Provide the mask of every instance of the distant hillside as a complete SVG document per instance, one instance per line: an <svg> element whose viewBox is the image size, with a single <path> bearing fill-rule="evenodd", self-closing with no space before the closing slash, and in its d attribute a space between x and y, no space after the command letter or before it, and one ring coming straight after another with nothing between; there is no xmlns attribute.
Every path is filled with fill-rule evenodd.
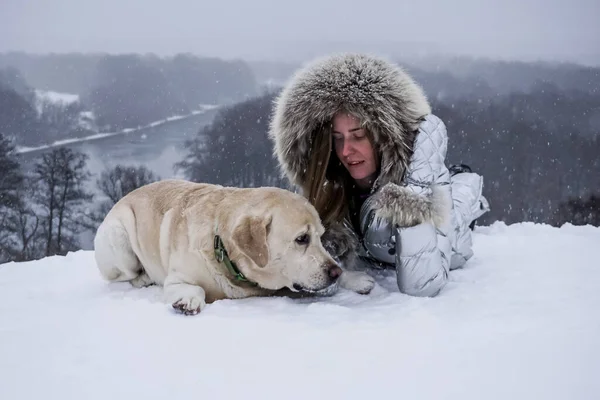
<svg viewBox="0 0 600 400"><path fill-rule="evenodd" d="M600 93L600 67L593 67L564 63L501 61L489 59L440 55L404 56L389 56L404 67L422 85L429 96L440 99L479 98L487 99L513 92L530 92L541 84L549 83L566 92L579 91L594 95ZM249 63L261 85L275 86L283 84L303 63L299 63L262 60Z"/></svg>
<svg viewBox="0 0 600 400"><path fill-rule="evenodd" d="M12 67L4 70L0 69L0 133L20 146L36 146L67 138L83 137L97 132L93 112L86 110L77 95L46 91L32 88L22 78L17 70Z"/></svg>
<svg viewBox="0 0 600 400"><path fill-rule="evenodd" d="M430 97L433 112L443 120L447 128L449 138L446 165L465 163L484 176L484 192L491 205L491 211L477 223L486 224L499 219L508 223L529 221L559 224L569 221L595 221L595 214L586 210L594 205L599 193L600 182L600 94L574 88L562 90L557 83L532 79L528 86L503 94L481 77L462 79L446 71L427 71L414 68L413 74L426 89ZM188 152L185 161L188 178L223 184L246 185L271 185L274 174L269 156L262 153L252 154L255 149L272 149L267 138L268 122L272 115L273 90L254 100L223 109L212 125L199 132L196 143L187 146ZM261 160L267 171L257 171L257 160ZM229 149L222 156L217 150L223 148ZM219 159L210 158L219 154Z"/></svg>
<svg viewBox="0 0 600 400"><path fill-rule="evenodd" d="M575 90L595 94L600 93L600 67L592 67L569 63L506 61L501 61L483 58L436 56L425 56L415 59L406 59L398 58L399 62L403 63L408 66L430 74L449 73L460 82L471 81L478 79L485 82L497 93L506 94L515 91L529 91L537 84L550 82L561 90L568 91Z"/></svg>
<svg viewBox="0 0 600 400"><path fill-rule="evenodd" d="M32 103L36 102L33 96L26 97L26 89L18 89L19 86L76 96L85 110L92 113L100 130L107 131L134 128L169 117L188 114L207 104L211 105L233 103L257 95L259 88L253 72L245 62L237 60L230 61L213 58L204 58L186 54L163 58L153 55L124 54L120 55L96 54L62 54L34 55L22 53L0 54L0 70L6 71L5 81L13 81L12 88Z"/></svg>
<svg viewBox="0 0 600 400"><path fill-rule="evenodd" d="M0 68L13 67L19 70L29 85L38 89L67 93L80 94L89 89L98 63L105 55L99 54L82 54L78 53L37 55L19 52L11 52L9 53L0 53Z"/></svg>
<svg viewBox="0 0 600 400"><path fill-rule="evenodd" d="M186 77L189 85L184 91L197 90L200 84L206 84L209 80L213 83L220 82L219 89L225 92L232 91L229 87L235 87L237 91L250 92L255 90L256 84L253 72L244 61L230 61L213 58L202 57L186 54L179 54L173 57L161 58L151 54L108 54L92 53L34 54L19 52L0 53L0 69L14 67L22 73L24 79L33 87L38 89L65 93L82 94L90 91L97 83L98 74L103 74L98 70L100 62L109 59L130 59L134 57L142 62L157 68L166 68L164 72L167 79L175 82Z"/></svg>

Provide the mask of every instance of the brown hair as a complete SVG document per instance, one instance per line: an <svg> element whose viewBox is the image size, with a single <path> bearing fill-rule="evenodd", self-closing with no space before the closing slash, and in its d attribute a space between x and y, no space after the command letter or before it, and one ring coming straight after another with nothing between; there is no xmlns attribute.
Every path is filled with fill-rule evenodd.
<svg viewBox="0 0 600 400"><path fill-rule="evenodd" d="M303 190L310 203L315 207L325 227L329 226L333 223L340 222L348 216L350 195L354 181L335 153L332 143L332 122L322 125L313 131L311 139L311 147L309 153L309 159L304 181ZM378 165L380 159L370 130L364 127L367 136L375 151L375 160Z"/></svg>

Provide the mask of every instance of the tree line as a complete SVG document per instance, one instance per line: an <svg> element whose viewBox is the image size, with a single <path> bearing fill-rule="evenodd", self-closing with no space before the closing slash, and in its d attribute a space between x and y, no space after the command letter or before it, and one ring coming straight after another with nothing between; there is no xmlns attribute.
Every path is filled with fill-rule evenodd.
<svg viewBox="0 0 600 400"><path fill-rule="evenodd" d="M445 121L449 134L448 163L465 163L485 177L485 192L493 209L480 224L501 220L507 223L530 221L546 223L558 226L567 223L600 225L600 138L577 119L582 111L579 97L544 96L550 89L546 87L538 92L515 94L483 104L479 101L467 100L450 104L433 102L434 111ZM83 231L94 231L113 205L126 194L138 187L161 178L145 167L117 165L104 171L94 182L87 168L87 155L64 146L42 154L29 175L25 176L21 170L18 157L10 140L0 134L0 169L4 172L0 179L0 262L32 260L52 255L60 255L80 248L78 238ZM210 124L199 131L197 136L185 143L186 152L182 160L175 165L189 180L241 187L276 186L292 189L278 168L267 133L276 92L270 92L221 110ZM547 101L555 102L563 112L554 112L554 117L531 118L547 105ZM567 126L578 126L577 130L565 132Z"/></svg>
<svg viewBox="0 0 600 400"><path fill-rule="evenodd" d="M600 91L598 87L598 70L572 68L556 79L533 79L517 89L497 90L497 86L505 84L509 78L504 75L488 80L476 77L464 78L423 70L416 72L432 104L433 110L446 124L449 136L447 164L465 163L485 177L484 191L493 209L478 222L488 224L498 220L508 223L531 221L559 226L565 223L600 225ZM135 188L160 178L143 166L115 166L94 180L87 170L87 156L64 147L42 154L31 174L24 177L14 145L19 143L18 137L39 124L41 131L59 134L69 127L69 118L61 115L61 109L41 115L28 100L28 86L13 73L0 78L0 169L4 172L0 178L0 261L33 259L79 249L78 239L83 232L93 231L116 201ZM200 130L194 138L185 143L182 159L175 165L188 180L243 187L256 186L277 186L290 188L278 168L267 133L274 99L279 89L272 90L222 108L211 123ZM126 106L120 112L128 113Z"/></svg>
<svg viewBox="0 0 600 400"><path fill-rule="evenodd" d="M11 261L27 261L55 255L61 255L80 249L80 235L86 231L95 231L108 212L124 195L141 186L161 178L144 166L117 165L102 172L95 182L87 167L88 155L65 147L57 148L42 154L36 162L32 172L27 174L23 173L18 157L10 140L0 134L0 170L4 171L0 178L0 263Z"/></svg>
<svg viewBox="0 0 600 400"><path fill-rule="evenodd" d="M32 146L51 143L59 139L82 137L99 131L109 132L138 127L177 115L184 115L200 109L201 105L234 103L256 95L258 86L252 71L245 62L237 60L229 61L186 54L178 54L172 57L160 57L153 55L124 54L120 55L76 55L72 54L35 56L19 53L0 54L0 131L9 137L15 137L20 146ZM39 101L32 88L76 94L80 100L64 105Z"/></svg>
<svg viewBox="0 0 600 400"><path fill-rule="evenodd" d="M66 104L58 103L45 98L38 98L32 88L28 86L17 70L10 69L0 70L0 133L21 146L33 146L50 143L64 138L81 137L94 133L86 123L83 106L79 101Z"/></svg>
<svg viewBox="0 0 600 400"><path fill-rule="evenodd" d="M600 95L579 91L564 91L549 83L540 83L527 92L512 92L503 96L486 98L470 97L448 101L432 99L433 110L445 123L450 137L446 165L463 163L484 176L484 193L491 204L491 211L479 220L480 225L500 220L509 223L528 221L558 225L566 222L599 225L600 162ZM205 127L186 145L187 153L179 164L188 179L237 186L277 185L287 187L278 169L267 134L275 91L225 109L218 114L211 125Z"/></svg>
<svg viewBox="0 0 600 400"><path fill-rule="evenodd" d="M198 57L186 54L179 54L171 58L160 58L152 55L146 56L132 55L112 55L101 58L97 63L91 86L83 94L83 100L95 114L97 123L103 131L111 131L128 128L133 128L175 115L183 115L199 109L201 104L219 104L232 103L256 95L257 85L251 70L245 63Z"/></svg>

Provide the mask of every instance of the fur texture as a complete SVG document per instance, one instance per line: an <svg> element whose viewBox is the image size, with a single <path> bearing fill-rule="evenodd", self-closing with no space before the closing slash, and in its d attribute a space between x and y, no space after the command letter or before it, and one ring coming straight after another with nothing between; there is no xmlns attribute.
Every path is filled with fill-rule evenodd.
<svg viewBox="0 0 600 400"><path fill-rule="evenodd" d="M339 223L329 227L322 236L321 240L325 249L347 267L351 267L354 263L356 255L354 251L358 244L358 240L356 235L350 227L345 224Z"/></svg>
<svg viewBox="0 0 600 400"><path fill-rule="evenodd" d="M412 156L415 137L421 123L427 115L431 114L431 108L421 87L401 68L381 58L352 53L338 55L316 60L297 72L275 101L274 111L270 126L269 135L274 144L274 150L283 173L294 184L300 187L305 182L312 137L322 129L323 124L330 123L335 113L342 110L352 113L363 121L366 128L372 132L376 147L381 155L380 173L373 186L377 202L378 213L400 224L413 224L423 221L433 221L437 225L449 213L446 200L442 201L436 196L429 198L400 187ZM323 239L326 248L346 266L353 265L358 239L352 229L345 223L328 227Z"/></svg>
<svg viewBox="0 0 600 400"><path fill-rule="evenodd" d="M276 99L269 134L275 145L275 152L283 171L292 183L301 186L305 178L312 135L325 123L330 122L334 114L341 110L348 111L364 121L365 127L371 131L381 155L381 172L374 186L382 186L389 182L400 182L410 159L415 133L423 117L432 111L423 90L405 71L383 59L360 54L343 54L315 61L298 72Z"/></svg>
<svg viewBox="0 0 600 400"><path fill-rule="evenodd" d="M393 224L404 227L411 227L426 222L433 223L437 228L441 227L449 222L452 208L451 198L447 195L447 191L436 185L431 186L431 196L427 197L413 192L406 188L393 183L389 183L379 191L373 195L373 205L376 210L376 216L389 221Z"/></svg>
<svg viewBox="0 0 600 400"><path fill-rule="evenodd" d="M135 287L157 284L162 286L165 299L177 310L185 314L197 314L206 304L217 300L274 295L281 290L315 294L327 294L334 291L339 285L363 293L369 292L375 284L364 275L351 274L338 281L342 271L318 240L324 230L316 210L300 195L278 188L238 188L179 180L161 180L141 187L124 196L110 211L98 229L94 241L95 259L101 275L108 281L128 281ZM247 279L256 284L250 286L237 280L215 253L214 242L217 233L221 238L230 259Z"/></svg>

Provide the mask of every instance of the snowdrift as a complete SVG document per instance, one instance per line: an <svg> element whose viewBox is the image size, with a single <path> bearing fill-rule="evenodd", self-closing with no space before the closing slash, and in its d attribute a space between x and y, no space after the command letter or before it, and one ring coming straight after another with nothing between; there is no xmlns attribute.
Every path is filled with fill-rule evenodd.
<svg viewBox="0 0 600 400"><path fill-rule="evenodd" d="M475 257L461 270L451 272L451 283L437 298L414 298L398 293L393 273L377 274L379 286L367 297L344 291L330 298L294 300L273 297L220 301L208 306L199 316L176 315L168 305L161 303L160 288L135 289L126 284L108 284L100 279L91 252L82 251L29 263L0 265L0 399L7 399L272 399L363 399L374 398L431 399L600 399L600 228L567 226L557 228L527 223L511 225L496 223L488 227L477 227L474 237Z"/></svg>

